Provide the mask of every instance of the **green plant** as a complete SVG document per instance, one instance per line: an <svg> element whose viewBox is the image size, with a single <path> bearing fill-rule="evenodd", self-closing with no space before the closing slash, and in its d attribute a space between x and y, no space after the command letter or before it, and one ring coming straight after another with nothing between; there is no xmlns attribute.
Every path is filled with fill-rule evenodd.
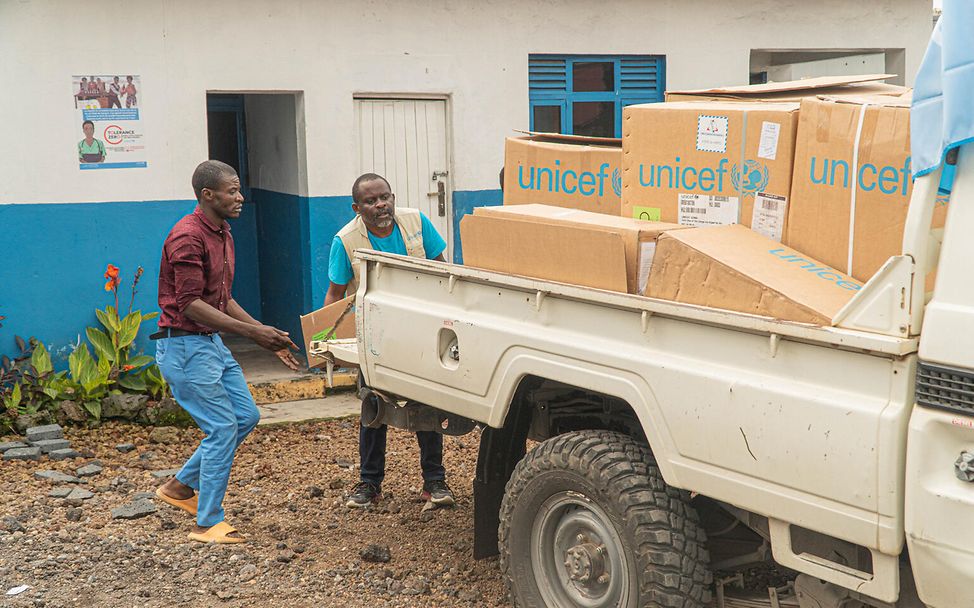
<svg viewBox="0 0 974 608"><path fill-rule="evenodd" d="M0 406L0 422L7 423L16 416L35 413L39 410L50 408L59 392L58 383L64 378L54 373L49 354L42 344L33 337L26 341L19 336L15 336L15 342L21 353L12 360L6 356L0 357Z"/></svg>
<svg viewBox="0 0 974 608"><path fill-rule="evenodd" d="M113 383L111 377L112 366L106 358L96 359L90 354L86 344L83 343L69 355L69 373L66 382L65 394L78 403L98 421L101 415L101 401L110 393Z"/></svg>
<svg viewBox="0 0 974 608"><path fill-rule="evenodd" d="M28 364L22 372L19 387L21 388L28 413L47 410L52 411L59 400L65 398L67 372L55 372L49 353L42 343L31 337L30 342L31 355Z"/></svg>
<svg viewBox="0 0 974 608"><path fill-rule="evenodd" d="M159 401L166 397L169 391L168 385L162 375L158 366L153 364L144 368L140 374L145 386L145 392L154 400Z"/></svg>
<svg viewBox="0 0 974 608"><path fill-rule="evenodd" d="M142 266L138 267L133 278L130 302L127 315L120 316L118 304L119 269L113 265L109 264L104 275L107 280L105 290L114 293L115 305L108 305L104 310L96 309L96 315L103 328L91 327L86 328L86 335L93 347L99 362L107 361L110 380L121 388L133 392L147 392L150 386L158 390L145 370L146 366L155 367L153 357L140 353L132 355L132 349L142 323L157 317L158 313L143 314L138 310L132 311L138 283L143 273Z"/></svg>

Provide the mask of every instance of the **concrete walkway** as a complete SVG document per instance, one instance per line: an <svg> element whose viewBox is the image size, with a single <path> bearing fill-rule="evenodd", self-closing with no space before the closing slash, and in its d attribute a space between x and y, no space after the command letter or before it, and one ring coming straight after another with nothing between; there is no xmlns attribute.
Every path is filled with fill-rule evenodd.
<svg viewBox="0 0 974 608"><path fill-rule="evenodd" d="M354 391L343 391L334 393L325 398L258 405L261 415L260 425L343 417L359 415L361 404Z"/></svg>

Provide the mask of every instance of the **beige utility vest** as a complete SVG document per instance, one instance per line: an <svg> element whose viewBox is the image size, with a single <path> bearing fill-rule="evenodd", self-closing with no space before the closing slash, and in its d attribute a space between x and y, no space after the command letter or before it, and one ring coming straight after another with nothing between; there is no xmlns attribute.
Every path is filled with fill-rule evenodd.
<svg viewBox="0 0 974 608"><path fill-rule="evenodd" d="M360 215L356 215L355 219L348 223L337 233L342 242L353 270L353 279L347 286L346 295L354 295L357 290L360 278L360 267L353 255L355 250L373 248L368 236L368 230ZM416 209L406 208L398 208L395 213L395 221L399 228L409 256L422 258L426 257L422 233L422 221L420 212Z"/></svg>

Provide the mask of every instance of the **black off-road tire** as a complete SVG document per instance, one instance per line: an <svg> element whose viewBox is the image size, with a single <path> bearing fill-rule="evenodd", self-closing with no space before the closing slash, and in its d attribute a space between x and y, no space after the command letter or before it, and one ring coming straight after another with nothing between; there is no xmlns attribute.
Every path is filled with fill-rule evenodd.
<svg viewBox="0 0 974 608"><path fill-rule="evenodd" d="M667 487L648 447L623 434L605 431L580 431L554 437L537 446L518 464L507 485L500 513L499 538L500 562L512 599L519 608L569 608L546 605L535 577L542 565L533 563L531 538L539 511L549 498L566 493L581 495L605 515L621 542L621 552L632 575L629 599L622 608L700 608L710 604L712 577L708 567L709 557L706 548L706 536L687 492ZM557 577L559 572L544 572L541 577Z"/></svg>

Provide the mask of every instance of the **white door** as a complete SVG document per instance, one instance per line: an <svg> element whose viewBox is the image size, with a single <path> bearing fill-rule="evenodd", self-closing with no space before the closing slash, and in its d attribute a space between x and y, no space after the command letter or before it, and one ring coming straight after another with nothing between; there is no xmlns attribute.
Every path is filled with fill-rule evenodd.
<svg viewBox="0 0 974 608"><path fill-rule="evenodd" d="M448 168L448 148L446 122L446 102L441 100L376 99L356 99L356 115L359 132L359 173L374 172L388 179L396 198L397 206L419 209L428 217L448 245L446 260L452 259L453 237L451 227L452 199Z"/></svg>

